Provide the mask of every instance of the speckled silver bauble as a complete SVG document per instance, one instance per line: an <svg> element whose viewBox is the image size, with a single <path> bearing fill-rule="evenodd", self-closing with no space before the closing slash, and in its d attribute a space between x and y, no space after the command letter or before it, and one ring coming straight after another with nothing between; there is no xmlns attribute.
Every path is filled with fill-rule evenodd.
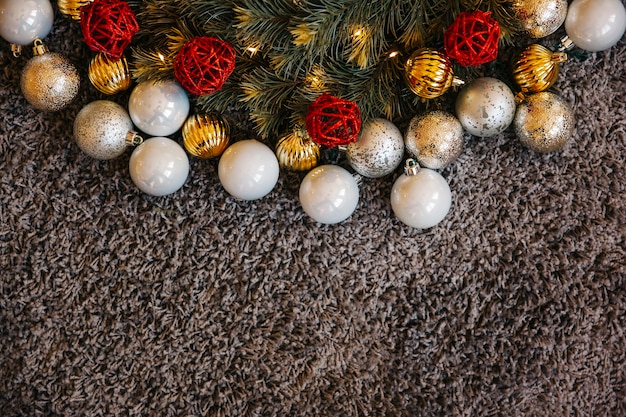
<svg viewBox="0 0 626 417"><path fill-rule="evenodd" d="M399 166L403 159L404 153L404 143L402 134L398 128L391 122L385 119L377 118L368 122L362 129L357 141L348 145L346 155L351 167L357 172L365 177L374 178L382 177L391 173Z"/></svg>
<svg viewBox="0 0 626 417"><path fill-rule="evenodd" d="M415 116L411 121L405 133L404 141L407 151L415 157L421 166L428 168L439 169L447 166L457 159L463 149L463 129L458 119L453 115L444 111L436 110Z"/></svg>
<svg viewBox="0 0 626 417"><path fill-rule="evenodd" d="M550 92L541 92L527 97L518 107L514 122L514 127L516 135L522 144L532 150L543 153L555 151L562 148L572 137L575 125L575 120L572 108L562 97Z"/></svg>
<svg viewBox="0 0 626 417"><path fill-rule="evenodd" d="M64 56L60 54L48 52L43 48L41 54L37 54L27 62L21 75L21 90L26 100L34 107L40 110L52 112L60 110L67 106L77 96L80 86L80 76L74 65Z"/></svg>
<svg viewBox="0 0 626 417"><path fill-rule="evenodd" d="M123 154L129 144L138 144L132 132L133 124L127 111L117 103L106 100L98 100L88 104L80 110L75 119L74 126L74 135L76 142L81 150L92 158L103 160L113 159Z"/></svg>
<svg viewBox="0 0 626 417"><path fill-rule="evenodd" d="M543 38L555 32L563 23L567 15L568 5L566 0L515 0L512 5L512 11L524 30L530 37L537 38Z"/></svg>
<svg viewBox="0 0 626 417"><path fill-rule="evenodd" d="M506 130L512 122L515 115L516 106L514 94L505 83L495 78L484 77L475 79L459 92L456 101L456 115L464 129L470 134L480 137L492 137Z"/></svg>

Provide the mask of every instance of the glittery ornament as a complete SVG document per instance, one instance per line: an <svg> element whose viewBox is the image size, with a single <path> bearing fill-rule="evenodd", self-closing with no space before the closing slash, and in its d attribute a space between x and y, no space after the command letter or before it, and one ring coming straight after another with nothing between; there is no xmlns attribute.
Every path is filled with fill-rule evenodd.
<svg viewBox="0 0 626 417"><path fill-rule="evenodd" d="M126 90L132 85L132 79L126 58L122 57L118 60L114 61L110 59L103 53L98 53L92 59L89 65L88 72L89 78L93 86L102 93L109 95L113 95Z"/></svg>
<svg viewBox="0 0 626 417"><path fill-rule="evenodd" d="M463 149L463 129L458 119L453 115L444 111L436 110L416 116L411 120L405 134L404 141L406 148L418 161L420 165L429 168L437 169L446 167L458 158Z"/></svg>
<svg viewBox="0 0 626 417"><path fill-rule="evenodd" d="M527 35L533 38L543 38L555 32L564 23L567 13L568 7L567 0L516 0L510 5L514 15Z"/></svg>
<svg viewBox="0 0 626 417"><path fill-rule="evenodd" d="M541 92L527 97L518 106L514 121L514 128L517 137L523 145L537 152L551 152L562 148L572 137L575 125L575 120L573 111L569 104L561 97L551 92Z"/></svg>
<svg viewBox="0 0 626 417"><path fill-rule="evenodd" d="M406 62L404 74L406 82L411 91L420 97L430 99L438 97L445 93L452 86L458 86L464 83L462 80L454 76L453 71L452 62L444 53L434 49L422 48L413 52Z"/></svg>
<svg viewBox="0 0 626 417"><path fill-rule="evenodd" d="M514 95L508 86L503 82L495 78L484 77L475 79L459 92L455 105L456 115L464 129L471 134L480 137L492 137L506 130L513 120L516 106Z"/></svg>
<svg viewBox="0 0 626 417"><path fill-rule="evenodd" d="M28 102L37 109L51 112L61 110L74 100L79 91L80 83L80 76L74 65L64 55L49 52L40 40L36 40L34 49L34 56L28 61L23 70L20 83L22 93Z"/></svg>
<svg viewBox="0 0 626 417"><path fill-rule="evenodd" d="M230 141L230 128L226 120L220 116L215 114L197 114L188 118L182 128L183 141L185 149L193 156L203 159L210 159L221 155L229 145Z"/></svg>
<svg viewBox="0 0 626 417"><path fill-rule="evenodd" d="M303 126L297 126L293 131L281 137L276 144L276 153L280 166L284 168L296 171L307 171L318 165L320 157L321 146L311 140L311 139Z"/></svg>
<svg viewBox="0 0 626 417"><path fill-rule="evenodd" d="M128 112L121 106L113 101L103 100L96 100L83 107L77 115L74 122L74 137L79 148L86 154L95 159L104 160L116 158L125 152L128 146L140 144L142 140L132 131L133 125Z"/></svg>
<svg viewBox="0 0 626 417"><path fill-rule="evenodd" d="M554 52L544 46L537 44L531 44L525 48L513 58L512 68L512 73L514 80L522 92L527 93L534 93L544 91L551 87L557 80L559 72L559 64L567 60L567 54L563 52Z"/></svg>
<svg viewBox="0 0 626 417"><path fill-rule="evenodd" d="M346 155L349 163L354 170L361 175L371 178L378 178L390 174L399 166L403 159L404 155L404 144L402 133L391 121L381 118L370 120L362 129L358 140L347 147Z"/></svg>
<svg viewBox="0 0 626 417"><path fill-rule="evenodd" d="M58 0L57 5L60 13L64 16L76 21L80 21L81 12L81 8L86 5L93 2L95 0Z"/></svg>

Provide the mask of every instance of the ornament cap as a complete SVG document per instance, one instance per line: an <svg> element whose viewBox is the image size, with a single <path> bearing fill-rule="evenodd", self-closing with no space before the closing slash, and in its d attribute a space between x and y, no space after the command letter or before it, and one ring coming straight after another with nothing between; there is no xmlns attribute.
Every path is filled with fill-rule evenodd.
<svg viewBox="0 0 626 417"><path fill-rule="evenodd" d="M144 140L136 131L130 130L129 130L126 135L125 140L128 146L134 146L134 147L138 146L142 144Z"/></svg>
<svg viewBox="0 0 626 417"><path fill-rule="evenodd" d="M12 53L15 58L19 58L21 56L22 50L22 45L15 44L11 44L11 49Z"/></svg>
<svg viewBox="0 0 626 417"><path fill-rule="evenodd" d="M568 58L567 53L563 52L556 52L552 55L551 59L553 62L560 63L567 61Z"/></svg>
<svg viewBox="0 0 626 417"><path fill-rule="evenodd" d="M35 56L39 56L43 55L48 52L49 52L49 50L45 44L40 39L36 39L34 42L33 51L33 55Z"/></svg>
<svg viewBox="0 0 626 417"><path fill-rule="evenodd" d="M412 158L410 158L406 160L404 168L404 174L408 176L413 176L418 174L420 170L420 166L416 160Z"/></svg>
<svg viewBox="0 0 626 417"><path fill-rule="evenodd" d="M558 47L558 51L562 52L566 50L570 50L574 48L575 44L574 43L569 37L569 36L566 35L560 39L560 46Z"/></svg>

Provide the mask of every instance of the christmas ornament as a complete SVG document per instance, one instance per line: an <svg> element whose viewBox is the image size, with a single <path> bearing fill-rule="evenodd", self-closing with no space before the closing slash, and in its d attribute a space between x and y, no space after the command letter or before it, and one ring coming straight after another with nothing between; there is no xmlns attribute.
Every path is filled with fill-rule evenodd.
<svg viewBox="0 0 626 417"><path fill-rule="evenodd" d="M49 52L40 40L36 40L33 50L34 56L27 63L22 71L20 83L21 91L28 102L37 109L51 112L60 110L67 106L77 96L80 85L80 76L73 64L64 55Z"/></svg>
<svg viewBox="0 0 626 417"><path fill-rule="evenodd" d="M296 171L307 171L318 165L320 158L320 146L311 140L304 126L296 126L292 132L288 133L279 139L276 146L276 153L280 166L284 168Z"/></svg>
<svg viewBox="0 0 626 417"><path fill-rule="evenodd" d="M74 136L77 144L82 151L90 157L101 160L106 160L116 158L125 152L126 147L139 145L142 140L133 130L133 125L127 111L117 103L107 100L98 100L88 104L79 111L74 122Z"/></svg>
<svg viewBox="0 0 626 417"><path fill-rule="evenodd" d="M323 165L313 169L304 177L299 189L299 198L303 209L307 215L317 222L325 224L333 224L341 222L350 217L357 207L359 199L359 190L357 182L353 175L343 168L336 165Z"/></svg>
<svg viewBox="0 0 626 417"><path fill-rule="evenodd" d="M233 47L228 43L212 37L202 36L204 37L195 37L185 43L177 55L174 64L174 75L181 85L189 92L196 95L203 95L210 94L221 89L224 83L234 70L236 53Z"/></svg>
<svg viewBox="0 0 626 417"><path fill-rule="evenodd" d="M456 114L463 128L471 134L480 137L492 137L506 130L513 120L516 106L514 95L505 83L495 78L485 77L475 79L460 91L456 100Z"/></svg>
<svg viewBox="0 0 626 417"><path fill-rule="evenodd" d="M185 149L193 156L203 159L210 159L221 155L229 145L230 139L230 128L226 120L220 116L215 114L197 114L188 118L184 124L182 129L183 141Z"/></svg>
<svg viewBox="0 0 626 417"><path fill-rule="evenodd" d="M64 16L71 19L76 21L80 21L81 13L81 8L86 5L93 2L95 0L58 0L57 5L60 13Z"/></svg>
<svg viewBox="0 0 626 417"><path fill-rule="evenodd" d="M404 137L404 143L408 152L414 156L422 167L435 169L444 168L456 160L463 150L463 129L461 124L455 116L445 111L435 110L414 117L410 122Z"/></svg>
<svg viewBox="0 0 626 417"><path fill-rule="evenodd" d="M518 54L513 58L512 71L513 78L520 90L524 93L532 93L544 91L551 87L557 80L559 72L559 64L567 60L567 54L563 52L554 52L544 46L537 44L531 44L526 47Z"/></svg>
<svg viewBox="0 0 626 417"><path fill-rule="evenodd" d="M411 91L420 97L430 99L438 97L445 93L452 86L458 86L464 84L462 80L453 75L452 61L442 52L428 48L422 48L413 52L406 62L404 73L406 82Z"/></svg>
<svg viewBox="0 0 626 417"><path fill-rule="evenodd" d="M356 103L326 94L322 94L312 103L308 107L306 118L306 128L309 135L313 141L321 145L331 148L341 145L346 145L357 140L361 127L361 114L358 106Z"/></svg>
<svg viewBox="0 0 626 417"><path fill-rule="evenodd" d="M514 15L518 20L524 31L527 35L533 38L543 38L555 32L563 23L566 17L568 7L567 0L515 0L511 6Z"/></svg>
<svg viewBox="0 0 626 417"><path fill-rule="evenodd" d="M445 218L451 206L451 191L445 179L438 172L425 168L420 168L412 158L406 161L404 172L394 183L391 193L391 203L392 209L397 218L405 224L414 228L425 229L435 226Z"/></svg>
<svg viewBox="0 0 626 417"><path fill-rule="evenodd" d="M167 136L174 133L182 127L189 113L190 103L184 89L175 80L166 80L164 81L148 81L139 83L133 90L130 96L128 105L131 118L137 128L149 135L156 136Z"/></svg>
<svg viewBox="0 0 626 417"><path fill-rule="evenodd" d="M404 154L404 143L402 134L398 128L391 122L385 119L380 118L376 118L367 123L362 129L359 137L357 141L348 145L346 155L349 163L353 169L361 175L371 178L376 178L385 176L393 172L399 165L402 161Z"/></svg>
<svg viewBox="0 0 626 417"><path fill-rule="evenodd" d="M444 40L445 52L450 58L455 60L465 67L470 66L477 66L495 60L498 54L498 45L500 34L500 28L499 23L490 17L490 12L475 11L473 12L461 12L455 20L448 28L445 33Z"/></svg>
<svg viewBox="0 0 626 417"><path fill-rule="evenodd" d="M219 161L218 172L219 181L228 193L234 197L243 200L254 200L259 199L270 193L276 184L279 176L279 165L275 155L269 147L259 141L250 139L237 142L226 149Z"/></svg>
<svg viewBox="0 0 626 417"><path fill-rule="evenodd" d="M183 186L189 174L189 160L184 150L173 140L163 137L154 137L146 140L134 150L130 157L129 168L131 178L135 185L143 192L154 196L164 196L175 192Z"/></svg>
<svg viewBox="0 0 626 417"><path fill-rule="evenodd" d="M21 50L20 46L28 45L36 40L45 38L49 33L52 27L54 15L53 9L51 3L47 0L0 0L0 36L8 42L17 46L14 50L18 55Z"/></svg>
<svg viewBox="0 0 626 417"><path fill-rule="evenodd" d="M575 125L574 113L569 104L562 97L550 92L542 92L526 97L518 107L514 122L515 133L521 143L530 149L539 152L550 152L560 149L571 139Z"/></svg>
<svg viewBox="0 0 626 417"><path fill-rule="evenodd" d="M574 44L580 48L592 52L605 50L610 48L616 44L622 37L626 29L626 11L623 4L620 0L574 0L569 6L568 12L565 21L565 29L567 34Z"/></svg>
<svg viewBox="0 0 626 417"><path fill-rule="evenodd" d="M132 85L132 79L126 58L123 56L118 60L114 61L110 60L104 53L98 53L92 59L89 65L88 72L89 78L93 86L102 93L109 95L113 95L126 90Z"/></svg>
<svg viewBox="0 0 626 417"><path fill-rule="evenodd" d="M114 60L120 59L125 49L131 42L134 35L138 32L139 28L136 18L128 3L120 0L97 0L84 6L80 10L81 14L80 25L84 41L90 49L96 52L102 52Z"/></svg>

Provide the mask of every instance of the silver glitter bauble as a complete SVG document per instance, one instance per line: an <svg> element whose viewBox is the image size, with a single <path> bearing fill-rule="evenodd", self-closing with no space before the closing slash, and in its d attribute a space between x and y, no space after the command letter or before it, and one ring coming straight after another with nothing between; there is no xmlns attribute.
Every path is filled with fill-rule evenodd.
<svg viewBox="0 0 626 417"><path fill-rule="evenodd" d="M53 112L60 110L67 106L78 95L80 84L80 76L74 65L62 54L46 52L40 55L36 55L28 61L23 70L20 84L23 95L32 106L40 110Z"/></svg>
<svg viewBox="0 0 626 417"><path fill-rule="evenodd" d="M495 78L483 77L474 80L459 92L456 101L456 115L464 129L470 134L480 137L492 137L506 130L512 122L515 115L516 104L514 95L510 88L503 82Z"/></svg>
<svg viewBox="0 0 626 417"><path fill-rule="evenodd" d="M568 9L568 5L567 0L515 0L512 5L512 11L524 30L530 37L537 38L543 38L555 32L562 25L566 18Z"/></svg>
<svg viewBox="0 0 626 417"><path fill-rule="evenodd" d="M421 166L428 168L439 169L447 166L457 159L463 149L463 129L458 119L453 115L447 112L437 110L413 117L405 133L404 140L407 151L416 158Z"/></svg>
<svg viewBox="0 0 626 417"><path fill-rule="evenodd" d="M518 107L514 122L514 127L516 135L522 144L532 150L543 153L555 151L563 147L572 137L575 125L575 120L573 111L569 104L561 97L551 92L541 92L528 96Z"/></svg>
<svg viewBox="0 0 626 417"><path fill-rule="evenodd" d="M140 144L140 139L132 132L133 124L127 111L117 103L106 100L98 100L88 104L80 110L76 117L74 124L74 135L76 142L82 151L93 158L103 160L113 159L121 155L130 144Z"/></svg>
<svg viewBox="0 0 626 417"><path fill-rule="evenodd" d="M371 178L377 178L382 177L391 173L399 166L403 159L404 153L404 143L402 134L398 128L391 122L385 119L377 118L370 121L362 127L361 132L356 142L351 143L347 148L346 156L352 168L361 175Z"/></svg>

